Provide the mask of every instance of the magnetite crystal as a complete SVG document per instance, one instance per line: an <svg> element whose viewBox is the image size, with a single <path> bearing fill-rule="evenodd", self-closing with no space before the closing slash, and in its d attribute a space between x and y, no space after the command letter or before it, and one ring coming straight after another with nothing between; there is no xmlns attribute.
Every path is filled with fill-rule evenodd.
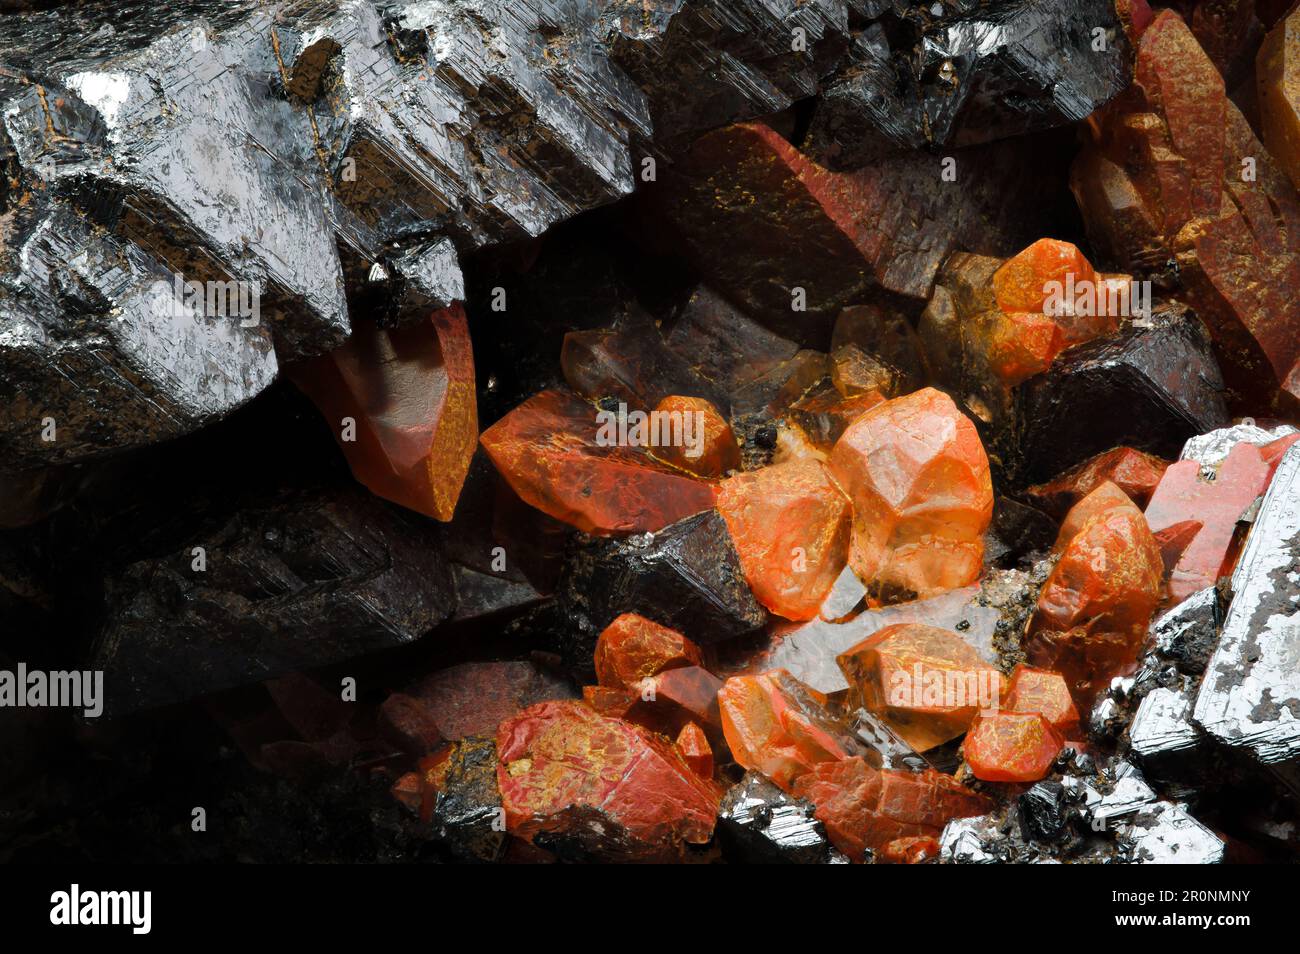
<svg viewBox="0 0 1300 954"><path fill-rule="evenodd" d="M720 485L717 506L726 522L750 588L760 602L775 614L797 620L813 618L846 563L849 533L849 502L817 461L794 461L764 468L727 479Z"/></svg>
<svg viewBox="0 0 1300 954"><path fill-rule="evenodd" d="M292 368L291 377L317 404L344 452L356 477L376 494L443 521L451 519L476 446L478 431L473 354L466 317L460 304L433 313L426 321L392 330L359 324L346 344L331 353Z"/></svg>
<svg viewBox="0 0 1300 954"><path fill-rule="evenodd" d="M524 501L556 518L592 533L622 533L658 530L677 520L714 506L713 487L658 461L648 453L648 435L643 435L641 445L621 444L616 427L599 423L596 407L564 391L552 390L536 395L482 433L480 440L496 467Z"/></svg>
<svg viewBox="0 0 1300 954"><path fill-rule="evenodd" d="M965 732L980 709L998 706L1004 686L1000 671L980 658L973 648L953 632L931 626L907 623L888 626L841 654L837 660L850 686L855 703L882 716L894 731L919 752L930 749Z"/></svg>
<svg viewBox="0 0 1300 954"><path fill-rule="evenodd" d="M975 582L981 569L984 532L991 521L993 501L989 464L974 426L944 393L929 388L879 405L857 419L837 442L830 461L833 474L853 502L853 530L849 562L876 597L926 596Z"/></svg>

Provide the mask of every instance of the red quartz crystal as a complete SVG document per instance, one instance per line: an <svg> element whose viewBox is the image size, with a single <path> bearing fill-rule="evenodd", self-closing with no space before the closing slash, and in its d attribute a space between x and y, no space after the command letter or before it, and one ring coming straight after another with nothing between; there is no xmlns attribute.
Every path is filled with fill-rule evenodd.
<svg viewBox="0 0 1300 954"><path fill-rule="evenodd" d="M694 723L686 723L676 737L675 744L682 757L697 775L710 780L713 776L714 761L712 749L704 732Z"/></svg>
<svg viewBox="0 0 1300 954"><path fill-rule="evenodd" d="M1270 470L1260 448L1248 442L1241 442L1233 446L1212 480L1202 479L1200 462L1193 460L1178 461L1169 467L1146 508L1146 518L1151 530L1157 534L1175 525L1193 520L1201 522L1201 527L1182 551L1170 574L1168 589L1170 600L1176 604L1232 571L1230 555L1239 519L1267 486Z"/></svg>
<svg viewBox="0 0 1300 954"><path fill-rule="evenodd" d="M836 444L831 459L831 472L854 504L849 562L875 598L895 600L912 596L923 597L972 583L979 577L983 553L983 535L992 517L993 497L989 463L973 423L957 410L950 397L930 387L872 408L854 422Z"/></svg>
<svg viewBox="0 0 1300 954"><path fill-rule="evenodd" d="M357 322L347 343L333 352L291 367L288 375L317 405L342 448L355 477L375 494L445 522L452 516L476 446L478 427L474 364L467 319L460 303L433 313L428 321L396 329L384 329L369 323Z"/></svg>
<svg viewBox="0 0 1300 954"><path fill-rule="evenodd" d="M596 407L567 392L552 390L537 395L520 405L482 434L480 440L498 470L523 500L553 517L590 533L620 533L656 531L671 523L714 506L714 486L657 461L644 447L623 444L615 424L603 430Z"/></svg>
<svg viewBox="0 0 1300 954"><path fill-rule="evenodd" d="M1049 512L1059 517L1104 482L1111 482L1124 491L1137 506L1145 508L1169 463L1160 458L1129 447L1118 447L1091 458L1047 483L1030 487L1026 493Z"/></svg>
<svg viewBox="0 0 1300 954"><path fill-rule="evenodd" d="M1160 595L1163 566L1160 551L1142 513L1127 498L1092 514L1073 535L1043 587L1025 645L1028 662L1038 667L1053 670L1064 676L1077 703L1086 706L1110 678L1134 663ZM1085 497L1074 509L1093 507ZM1104 487L1094 491L1090 498L1106 492Z"/></svg>
<svg viewBox="0 0 1300 954"><path fill-rule="evenodd" d="M818 764L794 783L794 794L811 801L833 844L854 862L862 862L866 849L879 850L903 838L937 837L949 819L981 815L991 809L988 800L966 788L951 777L930 769L920 772L874 769L862 758L858 757Z"/></svg>
<svg viewBox="0 0 1300 954"><path fill-rule="evenodd" d="M527 840L562 823L558 817L571 808L598 810L647 848L669 852L682 842L702 844L710 839L722 791L693 770L674 745L636 726L600 715L580 702L550 702L536 705L503 722L497 731L498 779L509 832Z"/></svg>
<svg viewBox="0 0 1300 954"><path fill-rule="evenodd" d="M1022 663L1013 669L1003 707L1005 711L1017 713L1040 713L1054 729L1064 737L1077 734L1079 727L1079 714L1070 694L1066 681L1059 673L1033 668Z"/></svg>
<svg viewBox="0 0 1300 954"><path fill-rule="evenodd" d="M598 681L601 686L616 688L630 688L666 670L701 665L700 650L694 643L677 632L634 613L625 613L613 620L598 637L594 658L594 663Z"/></svg>
<svg viewBox="0 0 1300 954"><path fill-rule="evenodd" d="M845 727L827 706L825 697L797 681L783 670L772 670L761 674L737 676L727 680L718 696L723 731L732 756L740 766L761 772L788 792L792 781L819 763L843 759L858 752L858 746Z"/></svg>
<svg viewBox="0 0 1300 954"><path fill-rule="evenodd" d="M836 658L850 685L854 702L882 716L911 747L922 752L964 733L981 708L996 708L1000 703L1003 685L1002 674L953 631L917 623L888 625Z"/></svg>
<svg viewBox="0 0 1300 954"><path fill-rule="evenodd" d="M626 719L667 736L675 736L687 723L694 723L701 727L715 743L721 744L723 740L718 701L718 694L723 685L722 681L700 666L670 669L648 678L632 688L637 694L637 699L627 711Z"/></svg>
<svg viewBox="0 0 1300 954"><path fill-rule="evenodd" d="M1062 738L1043 715L1037 712L996 712L980 714L966 737L963 746L965 759L975 777L985 781L1026 783L1040 780L1047 775L1064 745Z"/></svg>
<svg viewBox="0 0 1300 954"><path fill-rule="evenodd" d="M846 563L850 525L849 501L829 477L822 464L814 460L796 460L740 474L721 482L717 506L726 522L748 584L759 602L776 614L800 621L813 618Z"/></svg>

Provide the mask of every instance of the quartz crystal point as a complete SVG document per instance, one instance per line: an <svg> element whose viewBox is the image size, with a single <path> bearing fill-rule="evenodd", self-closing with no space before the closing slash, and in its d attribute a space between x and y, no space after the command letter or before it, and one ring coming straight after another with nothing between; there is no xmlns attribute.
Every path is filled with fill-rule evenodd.
<svg viewBox="0 0 1300 954"><path fill-rule="evenodd" d="M993 498L989 464L976 429L944 393L930 388L881 404L854 421L836 444L831 459L832 472L853 503L853 533L848 560L876 599L929 595L973 583L979 576L983 553L983 535L992 517Z"/></svg>
<svg viewBox="0 0 1300 954"><path fill-rule="evenodd" d="M724 734L733 757L742 767L759 771L788 792L793 781L820 762L837 761L860 753L861 746L827 705L825 697L803 685L781 669L754 675L737 676L727 680L718 696Z"/></svg>
<svg viewBox="0 0 1300 954"><path fill-rule="evenodd" d="M679 633L634 613L624 613L612 621L600 634L595 649L595 672L600 685L612 688L631 688L666 670L701 665L701 655L697 646Z"/></svg>
<svg viewBox="0 0 1300 954"><path fill-rule="evenodd" d="M1025 647L1029 664L1061 673L1068 682L1072 695L1081 706L1088 703L1110 678L1134 663L1159 598L1163 568L1159 549L1142 513L1125 497L1108 507L1095 510L1069 541L1041 591ZM1114 485L1104 485L1075 507L1094 510L1089 500Z"/></svg>
<svg viewBox="0 0 1300 954"><path fill-rule="evenodd" d="M1022 783L1039 781L1047 775L1063 746L1061 737L1043 715L1037 712L989 712L979 714L965 739L962 750L974 776L984 781Z"/></svg>
<svg viewBox="0 0 1300 954"><path fill-rule="evenodd" d="M1152 531L1158 533L1181 522L1196 520L1202 525L1179 556L1170 576L1168 590L1171 602L1178 602L1198 591L1215 584L1220 577L1230 574L1236 554L1234 544L1238 522L1267 486L1270 472L1259 448L1247 441L1234 446L1211 480L1204 479L1200 461L1182 460L1170 465L1146 508L1147 521Z"/></svg>
<svg viewBox="0 0 1300 954"><path fill-rule="evenodd" d="M923 624L899 624L888 626L841 654L837 661L849 683L854 703L882 716L892 729L917 751L926 751L966 732L979 710L998 707L1004 686L1000 671L985 661L957 633Z"/></svg>
<svg viewBox="0 0 1300 954"><path fill-rule="evenodd" d="M1300 483L1300 447L1290 448L1270 486L1232 578L1233 595L1218 644L1209 663L1197 697L1193 718L1215 741L1273 770L1295 790L1300 791L1300 678L1295 662L1300 630L1296 627L1300 590L1294 580L1297 541L1300 537L1300 515L1295 504Z"/></svg>
<svg viewBox="0 0 1300 954"><path fill-rule="evenodd" d="M502 723L497 732L498 779L509 832L530 841L542 834L564 834L566 826L606 824L624 836L638 857L673 857L685 843L702 844L711 838L721 793L711 782L698 776L670 743L633 725L600 715L578 702L551 702L539 704ZM573 809L587 810L574 816Z"/></svg>
<svg viewBox="0 0 1300 954"><path fill-rule="evenodd" d="M829 477L823 465L815 461L793 461L734 476L721 483L717 507L726 522L747 581L756 598L772 612L790 619L800 620L813 619L846 563L850 524L849 501Z"/></svg>
<svg viewBox="0 0 1300 954"><path fill-rule="evenodd" d="M717 833L725 855L730 860L751 863L784 863L813 864L828 863L835 853L827 837L824 825L816 818L814 806L805 800L794 798L757 772L750 771L724 795L719 811Z"/></svg>
<svg viewBox="0 0 1300 954"><path fill-rule="evenodd" d="M1133 87L1103 112L1096 139L1076 157L1071 182L1090 236L1103 257L1142 276L1164 272L1181 286L1177 292L1209 327L1234 404L1266 408L1282 391L1293 404L1293 372L1300 349L1295 334L1297 299L1290 291L1300 282L1300 206L1293 187L1254 135L1236 105L1226 97L1222 76L1177 12L1161 10L1142 35L1137 54ZM1266 84L1262 97L1271 109L1277 101Z"/></svg>
<svg viewBox="0 0 1300 954"><path fill-rule="evenodd" d="M217 523L216 529L188 540L178 551L128 565L110 583L108 622L94 653L94 667L107 671L107 709L119 712L176 702L282 673L341 662L366 653L412 644L450 614L454 597L447 568L431 530L361 491L303 491L247 501ZM206 572L194 571L194 547L203 548Z"/></svg>
<svg viewBox="0 0 1300 954"><path fill-rule="evenodd" d="M714 762L713 751L703 730L695 722L687 722L678 733L674 743L681 756L697 775L709 779L713 778Z"/></svg>
<svg viewBox="0 0 1300 954"><path fill-rule="evenodd" d="M938 835L949 819L981 814L990 808L987 799L966 788L952 778L930 769L920 772L872 769L862 758L851 758L840 761L821 763L795 781L794 794L812 802L833 843L853 861L863 862L867 849L879 850L899 838Z"/></svg>
<svg viewBox="0 0 1300 954"><path fill-rule="evenodd" d="M621 442L616 426L598 420L596 407L568 393L552 389L536 395L482 433L480 441L502 475L523 500L551 516L591 533L619 533L657 531L680 519L713 507L714 487L655 460L644 447Z"/></svg>
<svg viewBox="0 0 1300 954"><path fill-rule="evenodd" d="M390 330L359 323L345 346L291 369L291 377L317 404L348 460L354 475L375 494L442 521L451 520L477 444L478 432L474 364L467 319L459 304L433 313L427 322Z"/></svg>

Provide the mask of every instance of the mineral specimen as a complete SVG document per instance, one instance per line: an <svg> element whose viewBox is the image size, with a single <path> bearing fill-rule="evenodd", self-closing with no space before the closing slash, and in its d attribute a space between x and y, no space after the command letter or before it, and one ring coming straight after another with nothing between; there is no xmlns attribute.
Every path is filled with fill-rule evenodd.
<svg viewBox="0 0 1300 954"><path fill-rule="evenodd" d="M733 758L742 767L759 771L788 792L793 781L819 763L844 759L858 754L862 748L826 704L825 697L803 685L781 669L750 676L739 676L728 679L718 695L723 730Z"/></svg>
<svg viewBox="0 0 1300 954"><path fill-rule="evenodd" d="M482 433L480 440L496 467L523 500L555 518L591 533L619 533L657 531L679 519L713 507L713 487L654 459L647 451L652 435L643 434L622 442L614 425L598 418L597 408L568 393L554 390L541 392Z"/></svg>
<svg viewBox="0 0 1300 954"><path fill-rule="evenodd" d="M736 437L730 425L710 402L702 398L670 395L659 402L651 413L669 421L680 420L682 439L669 441L666 445L651 450L653 455L664 462L700 477L711 478L723 477L730 471L740 469L741 457Z"/></svg>
<svg viewBox="0 0 1300 954"><path fill-rule="evenodd" d="M992 517L993 496L988 461L974 426L944 393L928 388L875 407L853 423L837 443L831 458L831 472L853 502L853 531L848 560L875 598L896 601L900 598L923 597L973 583L979 575L983 552L983 535Z"/></svg>
<svg viewBox="0 0 1300 954"><path fill-rule="evenodd" d="M539 702L574 698L576 694L567 682L528 661L500 661L496 662L469 662L441 669L416 682L407 689L407 693L435 723L444 738L454 740L491 733L500 722Z"/></svg>
<svg viewBox="0 0 1300 954"><path fill-rule="evenodd" d="M1070 695L1066 682L1058 673L1041 670L1020 664L1013 669L1002 706L1006 711L1016 713L1039 713L1064 738L1068 739L1076 735L1079 727L1079 714Z"/></svg>
<svg viewBox="0 0 1300 954"><path fill-rule="evenodd" d="M477 443L478 433L473 355L466 318L460 304L433 313L426 322L390 330L359 323L347 343L331 353L291 368L290 375L318 406L347 457L355 476L375 494L445 522L451 519Z"/></svg>
<svg viewBox="0 0 1300 954"><path fill-rule="evenodd" d="M1270 486L1232 578L1233 595L1215 652L1210 660L1196 700L1193 719L1216 741L1275 771L1295 787L1300 786L1296 770L1300 757L1300 678L1294 665L1298 630L1295 621L1300 592L1293 579L1296 540L1300 533L1300 517L1295 504L1300 477L1300 449L1293 447L1287 452Z"/></svg>
<svg viewBox="0 0 1300 954"><path fill-rule="evenodd" d="M497 731L498 781L509 832L531 841L541 835L578 837L583 829L582 848L598 858L612 852L621 861L623 850L635 851L634 857L674 858L686 844L703 844L711 838L721 793L712 783L696 774L672 745L638 727L599 715L579 702L549 702L534 706L503 722Z"/></svg>
<svg viewBox="0 0 1300 954"><path fill-rule="evenodd" d="M697 646L680 634L634 613L624 613L612 621L601 633L596 643L594 665L599 685L614 688L630 688L666 670L701 665L701 656Z"/></svg>
<svg viewBox="0 0 1300 954"><path fill-rule="evenodd" d="M1111 482L1121 489L1141 508L1145 508L1168 465L1166 461L1129 447L1118 447L1102 453L1060 475L1049 482L1028 488L1027 493L1052 513L1061 518L1077 503L1103 483Z"/></svg>
<svg viewBox="0 0 1300 954"><path fill-rule="evenodd" d="M1002 677L996 668L981 659L974 649L953 632L920 624L889 625L836 658L849 683L854 703L882 716L892 729L917 751L924 751L963 734L981 709L997 708L1003 692Z"/></svg>
<svg viewBox="0 0 1300 954"><path fill-rule="evenodd" d="M807 801L790 796L757 772L749 771L722 799L717 822L717 834L727 857L741 862L818 864L830 862L835 854L821 822L816 819L814 806Z"/></svg>
<svg viewBox="0 0 1300 954"><path fill-rule="evenodd" d="M450 753L440 767L432 818L435 836L459 858L485 862L497 861L504 852L507 837L502 801L497 782L497 751L495 741L490 738L468 738L453 745Z"/></svg>
<svg viewBox="0 0 1300 954"><path fill-rule="evenodd" d="M1223 860L1225 846L1222 839L1189 815L1183 806L1167 802L1160 802L1138 813L1127 827L1123 837L1131 849L1132 864L1220 864Z"/></svg>
<svg viewBox="0 0 1300 954"><path fill-rule="evenodd" d="M1063 746L1063 740L1045 717L1037 712L999 712L982 712L972 725L963 744L964 756L974 776L985 781L1002 782L1035 782L1047 775Z"/></svg>
<svg viewBox="0 0 1300 954"><path fill-rule="evenodd" d="M1256 67L1258 90L1259 126L1263 140L1270 154L1294 184L1300 187L1300 69L1300 38L1296 35L1300 28L1300 16L1293 12L1276 23L1259 48Z"/></svg>
<svg viewBox="0 0 1300 954"><path fill-rule="evenodd" d="M847 561L850 522L849 501L830 478L822 464L816 461L793 461L738 475L721 482L716 506L726 522L748 584L759 602L772 612L789 619L806 620L815 617Z"/></svg>
<svg viewBox="0 0 1300 954"><path fill-rule="evenodd" d="M1164 658L1173 662L1183 674L1199 676L1205 671L1206 664L1216 645L1223 620L1223 610L1218 588L1210 587L1188 597L1153 621L1150 630L1155 650Z"/></svg>

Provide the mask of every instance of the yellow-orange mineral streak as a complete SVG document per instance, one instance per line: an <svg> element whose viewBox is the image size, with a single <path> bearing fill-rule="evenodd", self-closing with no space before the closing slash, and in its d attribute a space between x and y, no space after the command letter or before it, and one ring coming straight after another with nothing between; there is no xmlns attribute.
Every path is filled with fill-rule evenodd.
<svg viewBox="0 0 1300 954"><path fill-rule="evenodd" d="M984 534L992 518L993 494L988 460L975 427L943 392L927 388L873 407L850 425L833 449L830 468L839 485L849 494L853 507L850 564L875 599L894 600L928 596L976 582L981 569Z"/></svg>

